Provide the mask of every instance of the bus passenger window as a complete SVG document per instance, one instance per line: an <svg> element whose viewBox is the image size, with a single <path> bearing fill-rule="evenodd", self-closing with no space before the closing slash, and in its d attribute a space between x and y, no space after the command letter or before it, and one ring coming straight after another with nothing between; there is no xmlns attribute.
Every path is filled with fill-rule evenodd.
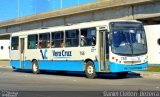
<svg viewBox="0 0 160 97"><path fill-rule="evenodd" d="M42 33L44 34L39 34L39 48L50 48L50 33Z"/></svg>
<svg viewBox="0 0 160 97"><path fill-rule="evenodd" d="M51 36L52 34L52 41L51 45L52 43L51 47L54 48L59 47L57 48L61 47L61 42L65 41L64 40L64 35L63 31L58 31L60 32L52 32Z"/></svg>
<svg viewBox="0 0 160 97"><path fill-rule="evenodd" d="M64 45L64 42L62 40L60 45L63 49Z"/></svg>
<svg viewBox="0 0 160 97"><path fill-rule="evenodd" d="M86 39L84 35L81 35L80 43L82 47L83 46L87 44Z"/></svg>
<svg viewBox="0 0 160 97"><path fill-rule="evenodd" d="M47 48L50 48L51 46L50 42L48 40L47 44Z"/></svg>
<svg viewBox="0 0 160 97"><path fill-rule="evenodd" d="M79 44L79 30L70 30L66 31L66 37L65 46L68 47L77 47Z"/></svg>
<svg viewBox="0 0 160 97"><path fill-rule="evenodd" d="M88 28L84 29L81 29L81 33L80 42L81 46L95 46L96 44L96 28Z"/></svg>
<svg viewBox="0 0 160 97"><path fill-rule="evenodd" d="M11 50L18 50L19 46L19 37L12 37L11 42Z"/></svg>
<svg viewBox="0 0 160 97"><path fill-rule="evenodd" d="M37 49L38 43L38 35L36 34L32 35L28 35L28 49Z"/></svg>
<svg viewBox="0 0 160 97"><path fill-rule="evenodd" d="M42 47L42 42L39 42L38 47L40 50Z"/></svg>

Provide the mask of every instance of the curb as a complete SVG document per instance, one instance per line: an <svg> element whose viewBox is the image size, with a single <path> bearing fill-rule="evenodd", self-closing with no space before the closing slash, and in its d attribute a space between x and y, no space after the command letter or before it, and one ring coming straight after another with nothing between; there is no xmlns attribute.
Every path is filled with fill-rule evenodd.
<svg viewBox="0 0 160 97"><path fill-rule="evenodd" d="M160 72L135 72L137 73L141 74L139 75L145 78L153 78L160 79Z"/></svg>
<svg viewBox="0 0 160 97"><path fill-rule="evenodd" d="M146 78L155 78L160 79L160 75L158 74L142 74L140 75Z"/></svg>
<svg viewBox="0 0 160 97"><path fill-rule="evenodd" d="M5 60L0 60L0 68L11 68L10 63L9 61Z"/></svg>
<svg viewBox="0 0 160 97"><path fill-rule="evenodd" d="M0 64L0 68L11 68L11 66L5 65L7 66L1 65Z"/></svg>

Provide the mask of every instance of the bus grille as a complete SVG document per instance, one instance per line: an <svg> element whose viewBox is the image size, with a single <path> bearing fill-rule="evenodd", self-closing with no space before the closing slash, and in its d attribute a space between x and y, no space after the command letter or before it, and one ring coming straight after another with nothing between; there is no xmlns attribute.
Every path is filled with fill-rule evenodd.
<svg viewBox="0 0 160 97"><path fill-rule="evenodd" d="M136 64L141 63L141 61L124 61L125 64Z"/></svg>

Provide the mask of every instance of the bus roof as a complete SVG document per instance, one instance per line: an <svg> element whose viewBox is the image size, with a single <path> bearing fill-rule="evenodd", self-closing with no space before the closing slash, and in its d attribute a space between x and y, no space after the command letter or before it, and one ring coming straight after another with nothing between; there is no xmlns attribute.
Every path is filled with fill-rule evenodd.
<svg viewBox="0 0 160 97"><path fill-rule="evenodd" d="M28 30L16 32L11 34L11 36L21 36L25 35L23 36L30 34L36 34L40 33L53 32L60 31L69 30L76 29L85 28L92 27L105 26L109 24L111 22L138 22L140 21L132 20L106 20L102 21L97 21L87 22L75 24L65 25L62 26L48 27L45 28L45 27L38 29Z"/></svg>

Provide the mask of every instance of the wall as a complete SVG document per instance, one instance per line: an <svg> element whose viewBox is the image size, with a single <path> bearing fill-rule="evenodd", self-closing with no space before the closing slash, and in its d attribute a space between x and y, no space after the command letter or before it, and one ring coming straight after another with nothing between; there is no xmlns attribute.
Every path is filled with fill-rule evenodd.
<svg viewBox="0 0 160 97"><path fill-rule="evenodd" d="M0 40L0 60L7 60L5 59L9 60L9 40Z"/></svg>

